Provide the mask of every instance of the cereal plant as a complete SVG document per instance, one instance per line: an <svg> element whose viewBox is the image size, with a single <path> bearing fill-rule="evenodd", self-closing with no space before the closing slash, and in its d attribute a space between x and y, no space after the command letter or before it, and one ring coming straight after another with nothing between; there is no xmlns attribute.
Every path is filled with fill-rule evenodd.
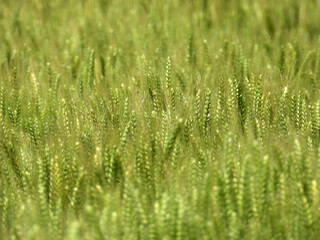
<svg viewBox="0 0 320 240"><path fill-rule="evenodd" d="M279 240L320 239L320 2L316 0L268 0L214 0L66 0L17 0L0 2L0 239L7 240L110 240L174 240L214 239L225 240Z"/></svg>

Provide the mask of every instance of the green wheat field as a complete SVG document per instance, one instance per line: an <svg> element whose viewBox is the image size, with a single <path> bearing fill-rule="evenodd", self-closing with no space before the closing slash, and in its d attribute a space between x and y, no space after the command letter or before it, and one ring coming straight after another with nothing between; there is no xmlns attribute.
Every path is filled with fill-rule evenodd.
<svg viewBox="0 0 320 240"><path fill-rule="evenodd" d="M319 240L320 234L320 0L314 0L92 0L0 0L0 240L7 240L234 240Z"/></svg>

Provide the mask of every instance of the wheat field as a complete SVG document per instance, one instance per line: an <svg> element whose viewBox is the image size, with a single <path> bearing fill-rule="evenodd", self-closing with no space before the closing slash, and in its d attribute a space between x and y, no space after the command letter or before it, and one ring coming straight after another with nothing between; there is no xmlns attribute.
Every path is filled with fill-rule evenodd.
<svg viewBox="0 0 320 240"><path fill-rule="evenodd" d="M0 0L0 240L7 240L174 240L254 240L320 240L320 0L314 0L227 0L22 0L10 1Z"/></svg>

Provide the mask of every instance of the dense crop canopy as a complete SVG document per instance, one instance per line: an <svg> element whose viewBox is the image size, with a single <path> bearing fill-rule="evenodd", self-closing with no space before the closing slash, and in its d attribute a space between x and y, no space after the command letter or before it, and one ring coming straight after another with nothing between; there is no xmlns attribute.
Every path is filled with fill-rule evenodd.
<svg viewBox="0 0 320 240"><path fill-rule="evenodd" d="M18 0L0 2L0 239L34 240L121 239L127 240L244 239L250 240L319 239L320 233L320 87L320 2L316 0L240 0L67 0Z"/></svg>

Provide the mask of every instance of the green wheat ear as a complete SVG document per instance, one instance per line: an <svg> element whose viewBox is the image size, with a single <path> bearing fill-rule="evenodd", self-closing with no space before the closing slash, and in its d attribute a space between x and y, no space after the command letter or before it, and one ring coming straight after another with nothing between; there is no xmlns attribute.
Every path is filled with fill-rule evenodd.
<svg viewBox="0 0 320 240"><path fill-rule="evenodd" d="M286 86L283 90L282 96L280 97L279 116L279 126L282 133L286 135L288 130L287 122L286 117L286 105L288 93L288 89Z"/></svg>
<svg viewBox="0 0 320 240"><path fill-rule="evenodd" d="M0 90L0 112L1 124L4 120L4 119L6 112L6 108L5 93L3 85Z"/></svg>
<svg viewBox="0 0 320 240"><path fill-rule="evenodd" d="M170 99L171 115L173 119L174 119L176 115L176 92L172 87L170 90Z"/></svg>
<svg viewBox="0 0 320 240"><path fill-rule="evenodd" d="M205 102L203 114L203 119L202 123L203 131L204 136L207 136L208 134L209 129L210 125L211 115L211 105L212 105L211 101L212 95L210 90L208 89L206 93L205 100Z"/></svg>
<svg viewBox="0 0 320 240"><path fill-rule="evenodd" d="M195 64L196 58L194 47L194 38L193 34L190 34L189 39L188 37L187 48L187 63L194 64Z"/></svg>
<svg viewBox="0 0 320 240"><path fill-rule="evenodd" d="M314 78L317 79L318 79L320 71L320 37L319 35L318 42L318 49L317 53L315 66L314 73Z"/></svg>
<svg viewBox="0 0 320 240"><path fill-rule="evenodd" d="M285 73L286 67L286 55L285 46L282 45L280 51L279 69L281 74L283 75Z"/></svg>
<svg viewBox="0 0 320 240"><path fill-rule="evenodd" d="M175 128L171 135L167 144L165 147L165 159L168 159L172 151L177 138L182 128L182 126L183 120L181 119L180 118L176 124Z"/></svg>
<svg viewBox="0 0 320 240"><path fill-rule="evenodd" d="M90 87L92 87L95 83L95 79L94 81L95 75L95 52L93 49L90 54L88 68L88 74L87 81Z"/></svg>
<svg viewBox="0 0 320 240"><path fill-rule="evenodd" d="M196 122L197 120L199 130L201 131L202 129L201 112L201 102L200 95L200 91L201 90L197 91L195 98L195 112Z"/></svg>
<svg viewBox="0 0 320 240"><path fill-rule="evenodd" d="M165 77L166 85L166 89L170 89L171 87L171 57L168 57L167 60L166 66Z"/></svg>
<svg viewBox="0 0 320 240"><path fill-rule="evenodd" d="M208 42L205 38L205 40L203 40L203 44L204 58L205 63L210 64L211 60L211 57L209 51Z"/></svg>

